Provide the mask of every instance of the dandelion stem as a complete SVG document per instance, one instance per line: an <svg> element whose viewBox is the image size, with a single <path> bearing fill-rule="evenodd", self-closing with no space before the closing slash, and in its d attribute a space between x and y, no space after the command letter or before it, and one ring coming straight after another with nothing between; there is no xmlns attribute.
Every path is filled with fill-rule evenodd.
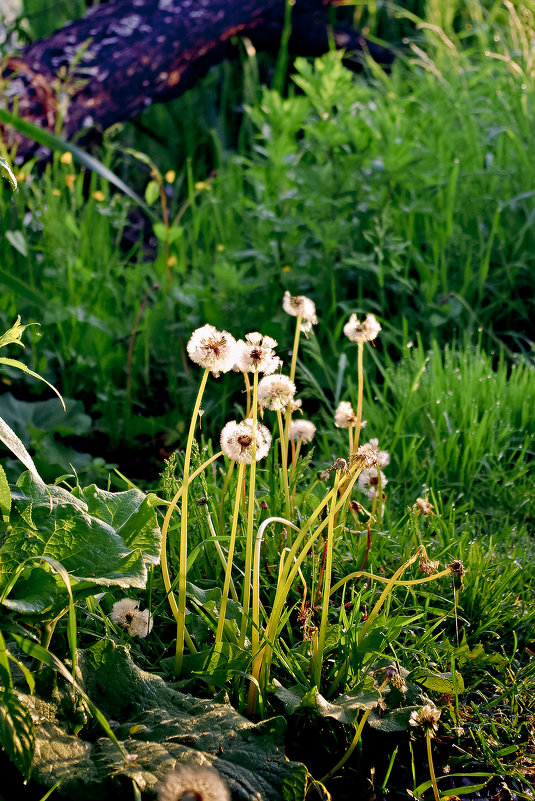
<svg viewBox="0 0 535 801"><path fill-rule="evenodd" d="M298 350L300 338L302 317L297 315L296 324L296 329L294 339L290 372L290 380L294 383L295 377Z"/></svg>
<svg viewBox="0 0 535 801"><path fill-rule="evenodd" d="M251 387L249 377L247 372L243 372L246 390L246 416L245 414L246 419L250 417L251 411Z"/></svg>
<svg viewBox="0 0 535 801"><path fill-rule="evenodd" d="M428 762L430 775L435 801L441 801L435 774L432 754L431 739L431 732L428 728L425 733L426 739Z"/></svg>
<svg viewBox="0 0 535 801"><path fill-rule="evenodd" d="M288 454L287 445L285 445L284 430L282 415L281 411L277 409L277 415L281 441L281 469L285 500L285 516L290 519L290 513L291 507L290 500L288 474L288 467L287 460Z"/></svg>
<svg viewBox="0 0 535 801"><path fill-rule="evenodd" d="M176 507L183 493L184 486L182 485L178 490L168 507L162 526L162 531L160 551L160 562L165 590L175 620L178 625L179 611L173 591L168 568L166 542L167 544L167 534L172 514ZM194 480L206 467L222 455L222 450L212 456L190 475L190 481ZM187 632L185 632L185 639L190 649L195 653L196 649Z"/></svg>
<svg viewBox="0 0 535 801"><path fill-rule="evenodd" d="M290 380L295 383L295 376L298 350L300 338L302 316L297 316L290 371ZM282 458L287 465L287 457L289 437L292 416L291 405L289 404L286 411L285 416L284 434L281 438L281 452ZM289 496L287 500L286 516L289 517L290 513Z"/></svg>
<svg viewBox="0 0 535 801"><path fill-rule="evenodd" d="M363 352L364 342L358 342L358 389L357 408L355 430L354 436L353 451L350 456L354 455L358 449L361 427L363 399Z"/></svg>
<svg viewBox="0 0 535 801"><path fill-rule="evenodd" d="M220 498L219 511L218 528L220 537L224 536L224 503L226 495L234 468L235 462L231 459L229 466L221 492Z"/></svg>
<svg viewBox="0 0 535 801"><path fill-rule="evenodd" d="M224 583L215 642L216 644L222 641L223 631L232 569L235 544L239 515L239 509L245 465L240 462L238 470L238 475L230 539Z"/></svg>
<svg viewBox="0 0 535 801"><path fill-rule="evenodd" d="M245 558L243 591L242 614L239 643L242 649L245 641L250 604L252 560L253 552L253 532L255 505L256 459L256 435L258 404L257 400L258 380L258 373L255 369L253 381L252 426L251 461L249 476L249 488L247 518L246 547Z"/></svg>
<svg viewBox="0 0 535 801"><path fill-rule="evenodd" d="M326 559L323 589L323 597L322 612L319 632L317 653L315 661L314 678L315 685L320 689L321 679L321 675L328 617L330 592L332 572L332 566L334 535L335 511L337 503L338 489L341 471L336 469L333 491L334 491L331 501L328 520L328 530L326 548Z"/></svg>
<svg viewBox="0 0 535 801"><path fill-rule="evenodd" d="M210 370L205 368L197 396L190 424L184 460L184 466L183 489L181 501L181 515L179 561L178 605L177 636L174 671L176 676L180 675L183 657L185 629L186 588L187 568L188 504L188 492L190 480L189 475L191 453L196 425L205 388Z"/></svg>

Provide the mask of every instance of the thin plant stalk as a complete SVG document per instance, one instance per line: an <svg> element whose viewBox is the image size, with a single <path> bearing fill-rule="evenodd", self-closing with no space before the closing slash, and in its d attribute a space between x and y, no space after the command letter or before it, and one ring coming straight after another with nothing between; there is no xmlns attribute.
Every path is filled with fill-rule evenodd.
<svg viewBox="0 0 535 801"><path fill-rule="evenodd" d="M227 561L225 557L220 543L217 538L217 536L208 507L206 505L207 522L210 533L214 540L215 548L224 571L227 569ZM231 578L230 585L230 593L234 601L238 604L238 596L233 582Z"/></svg>
<svg viewBox="0 0 535 801"><path fill-rule="evenodd" d="M296 325L290 370L290 380L295 383L295 376L301 329L301 322L302 318L299 314L296 319ZM286 409L285 417L284 434L281 440L281 453L285 454L286 462L287 460L287 454L292 413L290 403ZM287 509L287 516L289 516L289 509Z"/></svg>
<svg viewBox="0 0 535 801"><path fill-rule="evenodd" d="M358 387L357 408L355 428L354 436L353 449L350 456L354 455L358 449L360 436L362 416L363 398L363 352L364 342L358 342L358 358L357 362L358 378Z"/></svg>
<svg viewBox="0 0 535 801"><path fill-rule="evenodd" d="M224 535L224 503L226 495L235 465L235 461L231 460L229 466L220 495L219 512L218 526L219 530L219 535L222 536Z"/></svg>
<svg viewBox="0 0 535 801"><path fill-rule="evenodd" d="M245 465L240 462L238 474L231 531L225 576L217 629L215 641L216 644L222 641L223 632L231 575L235 545L239 514L239 509L241 497Z"/></svg>
<svg viewBox="0 0 535 801"><path fill-rule="evenodd" d="M357 727L352 741L347 751L340 760L320 781L322 784L336 774L340 770L350 757L357 746L361 738L363 729L366 722L371 711L371 707L370 709L366 709Z"/></svg>
<svg viewBox="0 0 535 801"><path fill-rule="evenodd" d="M245 414L246 419L250 417L251 413L251 389L250 380L247 372L243 372L246 390L246 416Z"/></svg>
<svg viewBox="0 0 535 801"><path fill-rule="evenodd" d="M246 543L243 592L242 615L239 643L243 648L247 629L251 592L251 579L253 548L253 532L255 505L256 463L256 436L258 405L257 397L258 383L258 373L255 369L253 380L252 423L253 440L251 446L251 462L249 474L249 488L247 518Z"/></svg>
<svg viewBox="0 0 535 801"><path fill-rule="evenodd" d="M332 570L334 536L335 512L341 471L336 469L334 485L334 493L331 502L328 519L328 530L326 548L326 558L323 588L323 599L322 612L319 631L317 653L315 660L314 675L314 681L317 688L320 689L321 679L321 675L328 617Z"/></svg>
<svg viewBox="0 0 535 801"><path fill-rule="evenodd" d="M288 519L290 516L291 506L289 489L288 472L288 465L287 461L288 453L287 447L284 442L284 428L281 410L277 410L277 415L281 444L281 467L285 501L285 515Z"/></svg>
<svg viewBox="0 0 535 801"><path fill-rule="evenodd" d="M435 801L441 801L434 769L433 759L432 755L431 738L431 730L426 730L425 734L426 738L427 752L428 761L430 776L433 789L434 797Z"/></svg>
<svg viewBox="0 0 535 801"><path fill-rule="evenodd" d="M183 657L185 633L186 581L187 577L188 531L188 507L189 471L194 434L204 391L210 370L206 368L203 373L190 424L184 462L183 491L181 501L181 515L179 561L178 604L177 635L174 670L176 676L180 675Z"/></svg>
<svg viewBox="0 0 535 801"><path fill-rule="evenodd" d="M182 495L184 488L183 484L176 493L168 507L162 526L161 534L160 561L161 570L167 597L175 620L178 625L179 611L173 591L169 573L167 558L167 535L172 515ZM219 451L202 464L190 477L190 482L194 480L208 466L223 454ZM185 633L185 639L188 646L193 652L197 651L194 645L186 630Z"/></svg>

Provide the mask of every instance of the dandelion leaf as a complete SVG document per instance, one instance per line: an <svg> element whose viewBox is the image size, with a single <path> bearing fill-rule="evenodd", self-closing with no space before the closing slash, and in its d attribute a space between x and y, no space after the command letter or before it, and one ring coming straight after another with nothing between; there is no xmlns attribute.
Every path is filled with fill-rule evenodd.
<svg viewBox="0 0 535 801"><path fill-rule="evenodd" d="M111 797L109 788L127 788L132 779L151 799L154 784L180 763L212 765L228 784L234 801L303 801L308 773L303 765L286 759L283 748L285 721L278 717L255 725L227 705L193 697L176 691L161 678L137 668L126 649L108 640L102 640L94 646L79 653L79 669L89 695L105 714L117 722L116 734L130 756L127 762L109 739L101 738L90 744L65 732L57 717L44 719L36 728L37 748L31 775L41 784L48 787L62 780L57 790L58 797L95 799Z"/></svg>
<svg viewBox="0 0 535 801"><path fill-rule="evenodd" d="M7 687L0 695L0 744L23 775L27 778L30 772L35 743L32 718L28 709L18 695Z"/></svg>

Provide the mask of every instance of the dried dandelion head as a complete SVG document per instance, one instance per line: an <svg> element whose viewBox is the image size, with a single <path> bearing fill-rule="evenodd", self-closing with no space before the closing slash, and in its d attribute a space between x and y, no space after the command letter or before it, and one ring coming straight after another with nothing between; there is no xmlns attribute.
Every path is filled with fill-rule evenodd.
<svg viewBox="0 0 535 801"><path fill-rule="evenodd" d="M293 381L287 376L274 374L266 376L262 378L258 385L258 404L263 408L275 411L285 411L292 401L296 391L296 387Z"/></svg>
<svg viewBox="0 0 535 801"><path fill-rule="evenodd" d="M343 330L345 335L353 342L361 343L374 340L382 329L374 314L368 314L364 321L360 322L355 313L351 315L350 319L345 325Z"/></svg>
<svg viewBox="0 0 535 801"><path fill-rule="evenodd" d="M299 420L293 421L292 419L290 427L290 439L295 440L293 441L308 443L312 441L316 431L316 426L311 421L305 420Z"/></svg>
<svg viewBox="0 0 535 801"><path fill-rule="evenodd" d="M346 401L342 401L338 406L335 412L334 422L336 427L341 428L347 428L352 425L356 425L357 421L356 415L350 402ZM360 429L365 427L367 421L365 420L360 423Z"/></svg>
<svg viewBox="0 0 535 801"><path fill-rule="evenodd" d="M236 358L237 343L233 336L225 331L218 331L213 325L206 325L194 331L187 345L187 352L192 361L209 370L217 377L221 373L227 372L233 368Z"/></svg>
<svg viewBox="0 0 535 801"><path fill-rule="evenodd" d="M419 711L412 711L409 722L411 726L421 726L427 734L432 738L438 729L438 724L441 714L440 710L432 704L425 704Z"/></svg>
<svg viewBox="0 0 535 801"><path fill-rule="evenodd" d="M368 445L377 454L376 459L376 463L379 467L383 467L387 466L390 462L390 456L388 452L379 450L379 440L376 438L372 438L364 445Z"/></svg>
<svg viewBox="0 0 535 801"><path fill-rule="evenodd" d="M430 560L426 556L419 560L419 567L420 571L426 575L432 575L438 571L439 563L438 561Z"/></svg>
<svg viewBox="0 0 535 801"><path fill-rule="evenodd" d="M379 477L377 468L375 466L363 469L358 478L357 481L359 487L366 495L370 499L376 498L378 494L379 482ZM381 487L384 489L388 481L383 472L379 470Z"/></svg>
<svg viewBox="0 0 535 801"><path fill-rule="evenodd" d="M274 373L282 364L281 359L275 354L274 349L277 345L277 341L268 336L263 336L257 332L253 332L246 335L244 340L237 341L237 355L235 361L237 369L243 372L254 372L263 373L267 375Z"/></svg>
<svg viewBox="0 0 535 801"><path fill-rule="evenodd" d="M257 422L254 430L252 420L247 419L240 422L232 421L228 422L221 431L221 449L228 458L234 461L245 464L251 464L252 458L253 443L255 443L255 460L259 461L267 456L271 443L271 435L267 427Z"/></svg>
<svg viewBox="0 0 535 801"><path fill-rule="evenodd" d="M286 313L293 316L301 316L300 330L306 334L310 333L313 325L317 324L316 308L314 302L309 298L303 295L291 296L289 291L286 291L283 299L283 308Z"/></svg>
<svg viewBox="0 0 535 801"><path fill-rule="evenodd" d="M378 452L368 443L365 443L358 448L355 454L355 460L360 462L366 469L378 464L377 463Z"/></svg>
<svg viewBox="0 0 535 801"><path fill-rule="evenodd" d="M385 679L389 682L397 689L402 693L406 693L408 689L407 685L399 672L398 668L395 664L391 664L385 668Z"/></svg>
<svg viewBox="0 0 535 801"><path fill-rule="evenodd" d="M184 765L167 774L164 780L155 786L158 801L230 801L230 794L226 784L215 769L190 765Z"/></svg>
<svg viewBox="0 0 535 801"><path fill-rule="evenodd" d="M292 413L296 411L300 411L302 406L302 401L303 400L299 399L292 398L289 405L289 408L291 412Z"/></svg>
<svg viewBox="0 0 535 801"><path fill-rule="evenodd" d="M418 514L422 514L426 516L432 515L434 508L432 504L425 498L419 497L416 501L412 508L414 512Z"/></svg>
<svg viewBox="0 0 535 801"><path fill-rule="evenodd" d="M140 610L138 601L130 598L124 598L113 605L110 615L110 619L122 628L126 630L129 635L145 638L153 628L153 621L148 609Z"/></svg>

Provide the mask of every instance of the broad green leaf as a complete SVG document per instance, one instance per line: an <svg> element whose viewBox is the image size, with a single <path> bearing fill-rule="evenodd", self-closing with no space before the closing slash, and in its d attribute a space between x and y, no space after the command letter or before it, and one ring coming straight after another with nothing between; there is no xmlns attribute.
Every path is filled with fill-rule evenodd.
<svg viewBox="0 0 535 801"><path fill-rule="evenodd" d="M0 395L0 416L14 429L18 431L21 439L27 446L31 441L36 429L40 432L52 432L61 436L77 435L82 436L89 433L92 423L91 418L85 412L83 403L65 398L65 412L53 397L43 401L23 401L15 398L11 393L7 392Z"/></svg>
<svg viewBox="0 0 535 801"><path fill-rule="evenodd" d="M56 581L49 571L37 566L25 570L16 582L12 592L2 602L5 607L23 614L42 614L52 609L58 590Z"/></svg>
<svg viewBox="0 0 535 801"><path fill-rule="evenodd" d="M372 712L368 718L368 724L375 729L387 733L393 733L408 730L410 717L413 711L418 711L419 706L407 706L379 716L376 712Z"/></svg>
<svg viewBox="0 0 535 801"><path fill-rule="evenodd" d="M334 718L341 723L350 725L354 723L360 711L363 710L373 709L378 706L379 698L379 692L376 690L366 690L353 695L349 694L341 696L334 703L326 700L315 687L303 696L299 709L312 709L322 717Z"/></svg>
<svg viewBox="0 0 535 801"><path fill-rule="evenodd" d="M64 409L65 409L65 404L61 395L56 388L40 375L31 370L23 363L18 360L2 357L0 357L0 364L5 364L16 368L43 382L52 389L59 399Z"/></svg>
<svg viewBox="0 0 535 801"><path fill-rule="evenodd" d="M48 301L42 294L33 288L29 287L26 283L12 273L0 268L0 284L9 289L27 304L31 304L41 309L45 308Z"/></svg>
<svg viewBox="0 0 535 801"><path fill-rule="evenodd" d="M69 574L71 581L81 582L73 590L80 592L93 585L132 587L143 588L146 582L148 565L157 563L159 556L160 533L154 510L154 496L146 496L136 490L119 493L105 493L94 488L88 488L88 496L93 495L91 510L85 500L61 488L39 484L28 472L20 477L14 492L11 527L0 549L0 585L4 584L23 561L31 557L47 557L58 561ZM109 523L110 519L119 524L117 528Z"/></svg>
<svg viewBox="0 0 535 801"><path fill-rule="evenodd" d="M1 417L0 420L0 439L6 446L24 465L30 472L34 476L35 480L44 485L44 483L40 477L33 461L22 442L12 429L7 424Z"/></svg>
<svg viewBox="0 0 535 801"><path fill-rule="evenodd" d="M8 161L4 158L0 156L0 174L8 180L14 192L18 188L17 180L14 174Z"/></svg>
<svg viewBox="0 0 535 801"><path fill-rule="evenodd" d="M158 198L160 194L160 186L158 182L152 179L147 185L145 191L145 201L149 206L153 205Z"/></svg>
<svg viewBox="0 0 535 801"><path fill-rule="evenodd" d="M464 693L464 682L460 673L457 670L454 677L451 672L443 673L433 673L430 669L423 667L418 667L409 673L408 677L411 682L416 682L433 692L447 694L456 692L460 694Z"/></svg>
<svg viewBox="0 0 535 801"><path fill-rule="evenodd" d="M193 654L184 655L183 666L184 675L196 675L211 685L222 688L233 676L240 675L246 676L250 663L250 654L236 645L226 642L220 642L212 647Z"/></svg>
<svg viewBox="0 0 535 801"><path fill-rule="evenodd" d="M26 779L29 777L35 746L34 728L30 711L11 689L5 689L0 695L0 743L10 758Z"/></svg>
<svg viewBox="0 0 535 801"><path fill-rule="evenodd" d="M197 698L176 691L159 677L139 669L132 661L126 649L108 640L102 640L90 648L79 652L79 667L87 693L102 713L120 723L115 732L126 752L137 755L135 762L124 760L109 740L99 739L90 744L65 732L61 727L52 705L26 696L25 701L44 721L36 728L37 746L32 777L47 787L62 778L61 793L68 798L96 797L105 792L106 780L112 775L134 777L141 787L150 791L175 762L193 762L213 766L227 783L235 801L300 801L304 798L307 775L306 768L299 763L288 761L284 755L285 722L281 717L255 724L240 715L228 705Z"/></svg>
<svg viewBox="0 0 535 801"><path fill-rule="evenodd" d="M28 258L28 246L26 240L22 231L18 230L7 230L5 233L5 237L15 250L17 250L23 257Z"/></svg>

